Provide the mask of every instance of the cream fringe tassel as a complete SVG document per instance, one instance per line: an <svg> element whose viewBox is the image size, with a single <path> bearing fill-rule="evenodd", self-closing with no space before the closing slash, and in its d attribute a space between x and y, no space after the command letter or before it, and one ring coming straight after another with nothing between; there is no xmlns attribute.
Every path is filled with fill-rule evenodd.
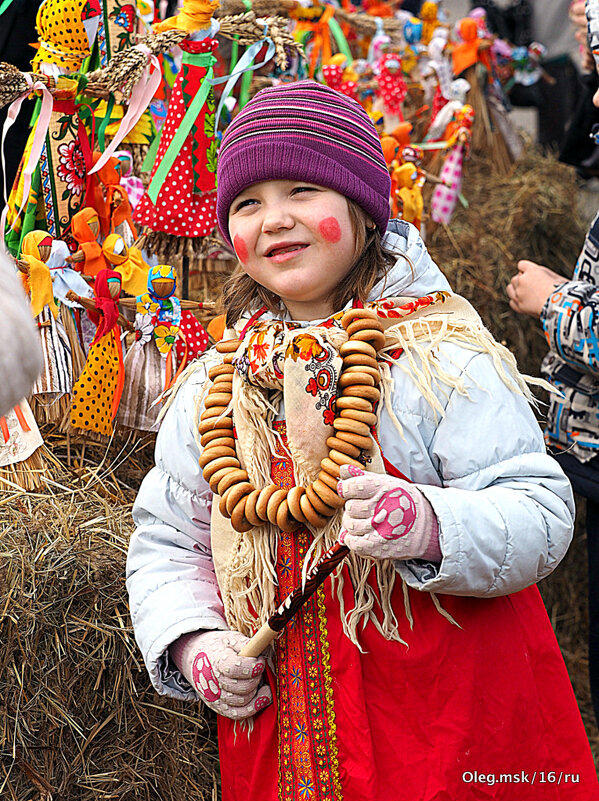
<svg viewBox="0 0 599 801"><path fill-rule="evenodd" d="M545 380L519 374L513 353L494 340L491 334L479 321L452 318L447 314L431 314L424 318L406 319L387 328L384 353L402 349L406 364L396 359L393 364L410 376L438 418L444 416L444 407L437 394L448 398L452 391L468 396L465 379L444 369L435 351L444 342L454 343L477 353L488 353L500 378L510 390L525 397L534 406L536 401L527 385L535 385L555 391ZM229 625L249 636L255 628L256 620L249 612L250 607L259 612L262 624L276 608L276 561L278 530L270 523L244 534L236 534L234 546L235 558L227 573L226 586L221 588ZM345 611L343 578L340 567L332 577L333 589L339 602L344 633L359 649L358 630L371 621L385 639L407 644L399 635L399 624L390 602L397 576L393 561L363 559L353 553L346 559L354 597L354 607ZM244 383L235 375L233 411L237 426L248 433L247 442L239 455L253 485L261 487L271 482L271 455L277 446L277 435L271 428L283 393L276 394L269 403L263 391ZM303 578L325 550L337 541L342 515L339 511L324 528L312 531L313 541L305 557L302 573ZM392 409L393 381L388 364L381 364L382 402L401 437L404 429ZM314 466L306 463L301 454L291 453L296 482L305 485L314 479ZM316 331L338 349L348 337L343 330L332 328L320 328ZM194 364L184 372L172 389L161 415L165 412L178 388L198 365ZM406 621L413 628L413 619L407 585L402 581ZM453 625L460 626L442 607L437 597L429 593L437 611ZM373 567L376 572L378 594L367 581ZM203 392L196 404L198 420Z"/></svg>

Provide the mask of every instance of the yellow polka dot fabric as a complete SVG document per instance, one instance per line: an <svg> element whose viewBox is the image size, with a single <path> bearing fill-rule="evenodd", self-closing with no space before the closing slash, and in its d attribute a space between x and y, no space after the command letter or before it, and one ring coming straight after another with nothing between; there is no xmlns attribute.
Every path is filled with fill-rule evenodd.
<svg viewBox="0 0 599 801"><path fill-rule="evenodd" d="M76 72L81 66L83 61L90 53L88 40L82 20L83 9L86 5L87 0L46 0L39 8L36 20L36 25L39 38L40 47L32 63L33 71L37 69L42 62L56 64L70 72Z"/></svg>
<svg viewBox="0 0 599 801"><path fill-rule="evenodd" d="M118 336L114 329L91 345L84 369L79 379L73 387L70 420L72 427L105 435L112 435L113 428L112 421L116 413L122 392L123 376L122 353Z"/></svg>

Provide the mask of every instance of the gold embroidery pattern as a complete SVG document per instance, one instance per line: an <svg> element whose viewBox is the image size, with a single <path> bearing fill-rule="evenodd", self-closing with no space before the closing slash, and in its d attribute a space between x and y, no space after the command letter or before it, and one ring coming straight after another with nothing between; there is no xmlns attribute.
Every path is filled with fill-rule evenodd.
<svg viewBox="0 0 599 801"><path fill-rule="evenodd" d="M337 747L336 724L336 719L334 707L333 690L330 662L330 656L324 595L324 589L322 585L317 592L317 602L321 644L324 686L329 725L329 736L331 744L331 762L334 796L337 800L341 801L343 796L339 773L339 764Z"/></svg>
<svg viewBox="0 0 599 801"><path fill-rule="evenodd" d="M320 599L313 597L290 623L276 644L278 717L279 722L279 801L341 801L334 709L324 602L324 594L321 588ZM311 542L311 534L304 528L294 533L281 532L278 545L277 575L279 587L278 595L281 600L300 582L302 565ZM272 479L282 486L293 485L292 462L284 457L284 424L275 424L283 443L272 458Z"/></svg>

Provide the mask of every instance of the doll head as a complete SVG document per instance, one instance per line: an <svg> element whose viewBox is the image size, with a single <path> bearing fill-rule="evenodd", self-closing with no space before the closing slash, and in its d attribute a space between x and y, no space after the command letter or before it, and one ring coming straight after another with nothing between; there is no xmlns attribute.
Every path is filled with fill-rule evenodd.
<svg viewBox="0 0 599 801"><path fill-rule="evenodd" d="M148 291L152 296L162 299L166 299L170 297L174 294L176 287L176 270L170 265L160 264L150 268L148 275Z"/></svg>
<svg viewBox="0 0 599 801"><path fill-rule="evenodd" d="M109 234L105 239L102 245L102 250L105 257L110 264L116 265L120 265L126 262L129 256L127 245L122 237L117 234Z"/></svg>
<svg viewBox="0 0 599 801"><path fill-rule="evenodd" d="M86 207L74 215L71 222L71 229L74 237L78 243L89 242L95 241L100 232L100 222L98 214L94 208Z"/></svg>
<svg viewBox="0 0 599 801"><path fill-rule="evenodd" d="M268 291L251 297L274 310L286 296L269 283L268 265L276 278L291 266L288 254L270 253L260 232L250 232L249 238L241 237L233 244L232 228L239 230L238 219L246 223L258 208L261 215L267 204L277 208L273 192L278 187L281 191L281 211L295 190L294 183L316 187L315 192L327 193L335 214L325 213L326 205L322 208L323 220L302 218L296 226L292 216L282 223L281 235L270 240L303 246L310 240L315 259L326 258L318 280L326 282L330 275L326 268L327 244L342 251L345 259L349 248L351 269L339 280L340 286L354 269L364 278L364 252L367 244L379 249L378 264L371 286L381 275L380 236L386 229L389 217L390 180L379 138L369 117L355 100L309 80L262 90L246 105L224 133L219 157L217 181L217 215L221 232L226 240L234 246L240 261L251 278L249 263L262 256L261 272L253 280ZM231 294L229 286L224 292L230 321ZM334 307L339 307L340 297L331 289ZM237 299L233 305L236 314L242 310ZM350 299L357 290L348 289ZM234 281L236 297L239 282ZM338 260L330 265L336 270Z"/></svg>
<svg viewBox="0 0 599 801"><path fill-rule="evenodd" d="M21 245L21 255L33 257L43 262L47 262L52 252L52 246L54 239L49 233L39 230L35 230L26 234Z"/></svg>
<svg viewBox="0 0 599 801"><path fill-rule="evenodd" d="M110 269L103 269L96 275L94 286L94 293L97 298L102 299L117 300L120 294L122 283L122 278L120 274Z"/></svg>

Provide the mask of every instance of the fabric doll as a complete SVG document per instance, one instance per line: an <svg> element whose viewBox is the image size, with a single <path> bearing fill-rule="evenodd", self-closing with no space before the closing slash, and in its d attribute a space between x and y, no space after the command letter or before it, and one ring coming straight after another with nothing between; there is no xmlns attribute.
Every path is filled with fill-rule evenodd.
<svg viewBox="0 0 599 801"><path fill-rule="evenodd" d="M147 291L136 298L135 341L129 350L125 359L125 386L117 419L119 424L138 431L157 431L157 419L161 407L156 402L164 391L168 389L177 376L175 368L175 342L181 333L181 301L175 297L176 275L174 268L168 265L159 265L151 268L147 277ZM183 360L181 370L186 365Z"/></svg>
<svg viewBox="0 0 599 801"><path fill-rule="evenodd" d="M98 212L101 224L101 232L103 237L115 232L116 228L124 223L127 224L133 237L137 238L137 230L132 219L132 210L126 190L121 185L121 173L122 163L118 157L111 157L93 176L95 186L94 195L94 207ZM93 160L94 166L101 157L101 153L93 153Z"/></svg>
<svg viewBox="0 0 599 801"><path fill-rule="evenodd" d="M79 246L78 250L66 261L75 264L83 275L94 279L101 270L106 269L106 261L102 252L102 248L98 241L101 231L99 214L92 207L87 207L76 213L71 221L71 230L74 238Z"/></svg>
<svg viewBox="0 0 599 801"><path fill-rule="evenodd" d="M117 304L121 288L121 276L113 270L103 269L96 275L93 301L70 294L70 299L76 301L87 310L97 327L95 337L90 346L84 370L73 388L69 423L71 432L87 431L92 434L109 435L113 434L113 421L116 416L124 384L124 370L120 326L131 330L133 326L119 312Z"/></svg>
<svg viewBox="0 0 599 801"><path fill-rule="evenodd" d="M400 122L403 121L402 105L407 93L407 87L403 77L401 60L398 54L392 53L385 53L378 62L378 74L377 78L383 107L386 117L398 118ZM386 127L389 127L389 121L386 119Z"/></svg>
<svg viewBox="0 0 599 801"><path fill-rule="evenodd" d="M33 61L33 69L60 80L59 89L51 97L52 108L46 132L41 129L42 117L38 117L32 129L8 202L6 241L7 248L15 255L19 252L22 237L31 230L44 228L55 238L70 240L69 226L72 216L87 204L87 175L91 165L91 150L87 133L79 116L75 99L78 92L77 80L69 80L67 76L78 71L89 52L95 36L100 12L99 0L73 0L45 0L40 5L36 23L41 44ZM35 137L44 135L44 142L38 164L30 165Z"/></svg>
<svg viewBox="0 0 599 801"><path fill-rule="evenodd" d="M148 283L148 273L151 267L144 261L141 251L134 246L128 248L122 236L112 233L107 236L102 245L102 252L105 259L115 271L121 275L123 289L128 295L138 296L144 292Z"/></svg>
<svg viewBox="0 0 599 801"><path fill-rule="evenodd" d="M458 197L461 191L463 162L464 158L468 156L470 145L472 124L474 117L472 106L466 105L456 113L455 123L449 125L446 133L447 139L447 154L444 161L440 176L442 182L435 187L431 202L431 217L433 221L448 224L451 219Z"/></svg>
<svg viewBox="0 0 599 801"><path fill-rule="evenodd" d="M458 44L454 45L452 51L452 64L454 76L459 77L470 68L480 61L490 73L491 63L488 50L493 42L489 39L480 39L477 21L469 16L459 21L457 25L457 31L462 41Z"/></svg>
<svg viewBox="0 0 599 801"><path fill-rule="evenodd" d="M433 38L439 26L442 24L438 18L438 3L427 0L422 5L420 9L419 15L422 21L422 29L421 40L424 46L428 46Z"/></svg>
<svg viewBox="0 0 599 801"><path fill-rule="evenodd" d="M419 177L417 168L414 164L406 163L398 167L393 172L393 178L397 187L395 191L396 193L395 203L396 209L394 216L399 216L407 222L412 223L419 231L422 223L423 207L423 203L422 192L417 182Z"/></svg>
<svg viewBox="0 0 599 801"><path fill-rule="evenodd" d="M67 297L68 293L72 292L79 296L93 298L93 289L78 272L71 268L69 264L70 252L66 243L61 240L53 240L52 245L52 250L47 262L52 280L54 297L60 302L59 311L59 318L66 332L71 350L73 383L78 379L84 367L86 358L84 349L85 343L89 344L95 333L95 328L85 313L82 318L80 312L80 306Z"/></svg>
<svg viewBox="0 0 599 801"><path fill-rule="evenodd" d="M182 65L173 88L166 119L160 131L160 139L148 190L135 210L134 218L149 229L147 247L159 256L165 253L166 242L172 237L188 239L194 252L200 251L203 238L211 234L216 224L215 209L216 202L215 181L216 162L215 109L212 88L208 91L205 102L194 118L191 128L181 144L174 141L190 101L202 91L204 77L215 62L216 41L208 37L198 42L189 37L180 44L184 54ZM170 155L175 153L176 157L169 168Z"/></svg>
<svg viewBox="0 0 599 801"><path fill-rule="evenodd" d="M31 407L37 422L59 422L68 408L73 380L73 365L71 345L53 295L53 285L50 271L46 262L50 258L53 242L52 237L44 231L32 231L23 238L19 267L24 271L24 285L30 296L33 314L36 319L44 361L42 372L31 389Z"/></svg>

